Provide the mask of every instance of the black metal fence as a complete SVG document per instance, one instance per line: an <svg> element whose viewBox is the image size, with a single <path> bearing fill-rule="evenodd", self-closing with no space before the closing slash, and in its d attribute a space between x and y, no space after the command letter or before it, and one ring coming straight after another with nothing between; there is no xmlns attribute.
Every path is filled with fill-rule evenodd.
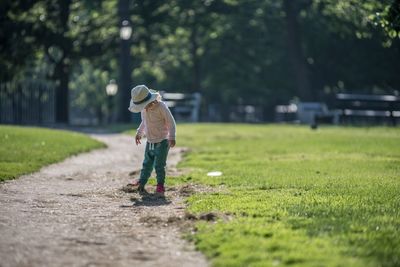
<svg viewBox="0 0 400 267"><path fill-rule="evenodd" d="M48 85L40 82L30 82L21 84L9 83L0 84L0 124L50 124L55 122L55 89Z"/></svg>

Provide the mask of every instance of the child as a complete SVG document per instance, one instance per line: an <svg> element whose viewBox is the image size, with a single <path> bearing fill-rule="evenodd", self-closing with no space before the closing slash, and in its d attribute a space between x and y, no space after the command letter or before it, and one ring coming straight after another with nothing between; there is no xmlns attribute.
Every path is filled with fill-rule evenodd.
<svg viewBox="0 0 400 267"><path fill-rule="evenodd" d="M154 166L156 172L157 184L156 193L163 195L165 191L164 185L165 179L165 171L166 161L169 149L175 146L175 140L176 126L175 121L169 109L163 101L162 103L160 94L152 90L151 91L144 85L138 85L131 90L131 98L129 111L136 113L141 112L141 123L137 130L135 138L136 145L141 144L141 139L145 134L147 138L143 164L140 175L140 178L135 180L132 185L137 186L140 193L145 193L145 186L151 174Z"/></svg>

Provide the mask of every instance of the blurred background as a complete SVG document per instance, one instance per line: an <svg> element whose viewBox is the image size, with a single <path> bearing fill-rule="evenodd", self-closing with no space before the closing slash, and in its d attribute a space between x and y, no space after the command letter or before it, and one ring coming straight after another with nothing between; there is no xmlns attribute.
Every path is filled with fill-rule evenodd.
<svg viewBox="0 0 400 267"><path fill-rule="evenodd" d="M81 0L1 0L0 8L0 124L69 125L102 125L112 123L138 122L139 116L128 112L131 88L138 84L145 84L150 88L161 91L178 121L209 121L262 123L267 122L316 122L315 114L320 114L320 122L337 123L344 114L359 117L373 117L372 122L387 123L386 117L390 117L395 124L399 119L400 61L400 1L394 0L197 0L144 0L140 1L118 0L97 1ZM361 110L365 99L375 101L374 107L363 107L365 112L351 113L350 104ZM373 96L387 96L375 100Z"/></svg>

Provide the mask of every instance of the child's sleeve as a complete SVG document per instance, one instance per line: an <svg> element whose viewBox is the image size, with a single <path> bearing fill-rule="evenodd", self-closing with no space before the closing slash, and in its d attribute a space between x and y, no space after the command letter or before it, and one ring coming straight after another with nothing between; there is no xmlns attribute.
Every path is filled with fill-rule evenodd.
<svg viewBox="0 0 400 267"><path fill-rule="evenodd" d="M143 118L143 113L141 113L141 122L138 128L137 129L136 135L138 135L142 137L144 136L145 130L145 122Z"/></svg>
<svg viewBox="0 0 400 267"><path fill-rule="evenodd" d="M169 140L175 140L176 136L176 124L174 118L171 113L169 109L164 102L162 105L163 108L161 109L165 119L166 125L168 129L169 133Z"/></svg>

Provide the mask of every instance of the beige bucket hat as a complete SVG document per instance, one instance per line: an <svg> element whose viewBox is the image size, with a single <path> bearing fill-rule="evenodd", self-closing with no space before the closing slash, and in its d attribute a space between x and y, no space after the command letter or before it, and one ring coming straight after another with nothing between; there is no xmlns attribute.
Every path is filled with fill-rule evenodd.
<svg viewBox="0 0 400 267"><path fill-rule="evenodd" d="M134 113L138 113L142 111L146 105L155 100L159 98L160 100L160 94L153 90L148 89L145 85L139 85L134 87L131 91L131 96L130 105L128 109L130 111Z"/></svg>

